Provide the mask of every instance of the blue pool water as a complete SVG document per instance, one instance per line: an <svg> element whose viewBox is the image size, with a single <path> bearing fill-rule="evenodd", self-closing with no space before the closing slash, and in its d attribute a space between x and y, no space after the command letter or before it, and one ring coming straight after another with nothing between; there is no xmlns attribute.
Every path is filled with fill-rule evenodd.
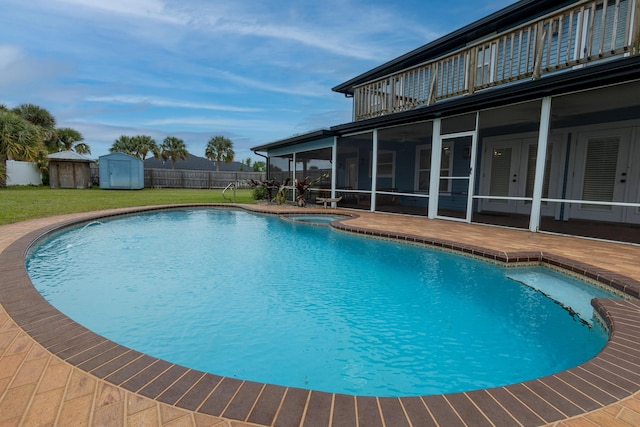
<svg viewBox="0 0 640 427"><path fill-rule="evenodd" d="M550 280L565 305L580 305L594 297L612 297L603 291L544 268L502 268L482 261L401 243L358 237L332 230L239 211L195 209L149 213L87 224L53 236L32 250L26 265L35 287L58 309L92 330L123 345L181 365L229 377L318 390L361 395L402 396L446 393L504 385L543 376L575 366L593 357L606 343L607 335L588 309L575 315L537 289Z"/></svg>

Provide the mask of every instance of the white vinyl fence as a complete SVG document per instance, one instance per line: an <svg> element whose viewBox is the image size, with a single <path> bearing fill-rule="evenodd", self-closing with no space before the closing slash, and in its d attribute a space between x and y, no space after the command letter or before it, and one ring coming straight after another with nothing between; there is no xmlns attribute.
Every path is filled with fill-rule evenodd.
<svg viewBox="0 0 640 427"><path fill-rule="evenodd" d="M42 185L42 175L34 163L21 161L7 160L6 164L7 168L7 177L6 186L32 185Z"/></svg>

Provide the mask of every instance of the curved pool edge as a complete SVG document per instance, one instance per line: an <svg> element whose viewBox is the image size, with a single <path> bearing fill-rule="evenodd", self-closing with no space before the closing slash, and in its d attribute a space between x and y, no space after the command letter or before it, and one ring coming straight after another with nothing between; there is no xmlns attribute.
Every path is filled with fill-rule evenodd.
<svg viewBox="0 0 640 427"><path fill-rule="evenodd" d="M303 419L316 421L325 419L339 425L381 425L383 417L389 425L430 425L435 420L441 425L457 425L462 419L469 425L481 425L490 421L496 425L508 425L515 422L525 425L542 425L581 415L614 404L640 391L640 324L640 305L639 301L594 300L594 306L610 327L610 341L597 356L583 364L557 374L518 384L490 389L444 395L402 398L357 397L269 385L206 374L156 359L112 342L77 324L49 304L32 286L24 266L24 258L30 245L39 238L62 227L106 217L162 209L210 206L241 209L266 214L301 213L299 209L235 205L199 204L123 209L59 217L48 225L25 230L0 253L0 303L18 326L52 354L91 375L133 393L182 409L232 420L268 425L300 425ZM507 252L403 232L382 232L342 221L330 225L341 230L379 237L396 239L458 251L502 262L535 262L558 266L609 285L636 297L640 288L638 281L615 272L544 251ZM353 218L366 216L340 210Z"/></svg>

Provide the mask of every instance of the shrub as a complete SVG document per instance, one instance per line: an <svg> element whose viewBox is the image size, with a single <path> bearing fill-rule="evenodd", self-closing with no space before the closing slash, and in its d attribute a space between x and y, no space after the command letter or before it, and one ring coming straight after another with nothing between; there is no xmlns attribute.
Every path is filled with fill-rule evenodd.
<svg viewBox="0 0 640 427"><path fill-rule="evenodd" d="M261 186L256 186L253 190L253 199L256 200L266 200L268 197L268 193L266 188Z"/></svg>

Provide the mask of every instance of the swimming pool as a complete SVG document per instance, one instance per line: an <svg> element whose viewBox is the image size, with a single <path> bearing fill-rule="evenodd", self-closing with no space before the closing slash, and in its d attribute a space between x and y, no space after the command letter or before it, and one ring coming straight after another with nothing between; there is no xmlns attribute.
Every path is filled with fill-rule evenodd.
<svg viewBox="0 0 640 427"><path fill-rule="evenodd" d="M596 322L591 329L571 317L567 311L532 289L506 277L514 269L502 269L480 261L406 245L346 235L323 227L314 227L236 211L191 210L148 214L89 224L58 236L37 248L27 263L33 282L51 302L75 320L120 343L173 362L227 376L299 387L366 395L411 395L475 389L520 381L575 366L593 356L606 342L606 335ZM452 284L441 288L428 279L451 275ZM61 256L57 264L66 268L51 270L53 253ZM139 320L120 315L128 311L145 314ZM454 360L448 351L461 349L462 358ZM463 310L450 305L459 302L473 302ZM195 327L210 325L207 337ZM191 343L176 345L178 339L193 338ZM196 271L202 264L213 267L208 271ZM574 327L568 331L560 331L559 324ZM343 385L336 386L331 374L335 374ZM373 334L364 335L365 326L373 330ZM70 284L73 292L62 288L62 284ZM545 359L544 364L535 367L533 362ZM325 311L312 311L324 303ZM177 252L184 261L175 262ZM292 372L301 365L303 372ZM452 322L464 319L460 326ZM493 344L507 344L498 349Z"/></svg>

